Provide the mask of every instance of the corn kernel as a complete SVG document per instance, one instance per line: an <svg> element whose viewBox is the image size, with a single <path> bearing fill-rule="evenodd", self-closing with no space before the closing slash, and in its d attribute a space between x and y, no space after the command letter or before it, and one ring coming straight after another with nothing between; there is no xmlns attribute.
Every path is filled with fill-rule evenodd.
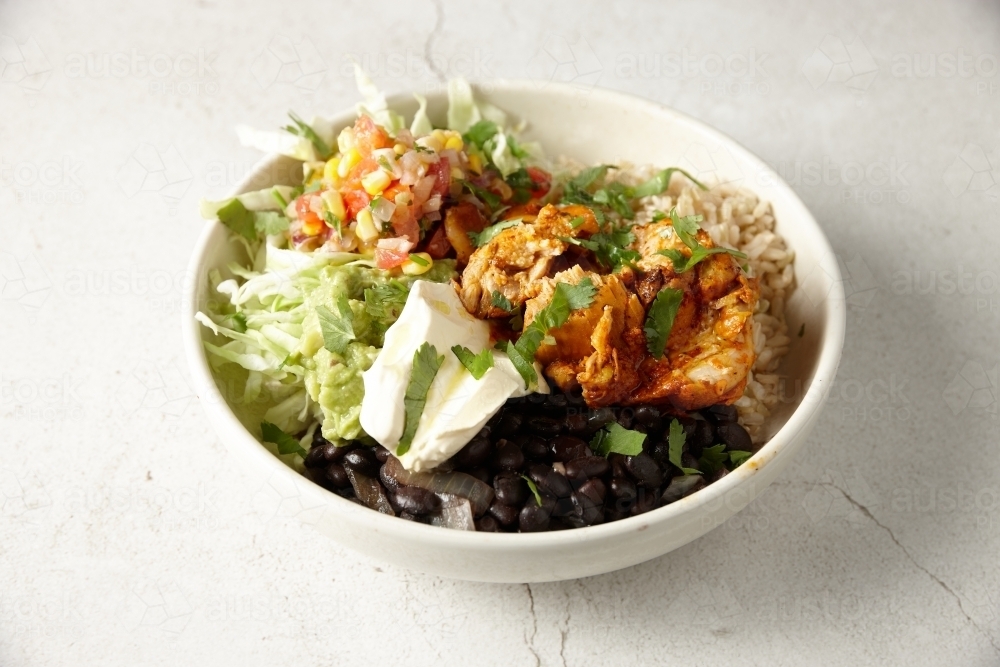
<svg viewBox="0 0 1000 667"><path fill-rule="evenodd" d="M341 178L345 178L353 167L357 165L361 160L361 156L356 148L352 148L345 152L341 159L337 169L337 173Z"/></svg>
<svg viewBox="0 0 1000 667"><path fill-rule="evenodd" d="M461 168L453 167L450 172L452 180L464 180L464 173Z"/></svg>
<svg viewBox="0 0 1000 667"><path fill-rule="evenodd" d="M304 221L302 227L302 232L308 236L316 236L322 232L325 226L325 224L321 221L310 218Z"/></svg>
<svg viewBox="0 0 1000 667"><path fill-rule="evenodd" d="M344 154L345 154L356 146L356 139L354 133L353 128L349 127L345 127L339 134L337 140L339 151Z"/></svg>
<svg viewBox="0 0 1000 667"><path fill-rule="evenodd" d="M402 272L406 275L413 276L424 274L432 268L433 264L433 258L427 253L419 253L411 254L409 259L404 262L401 267ZM424 261L414 261L411 257L417 257Z"/></svg>
<svg viewBox="0 0 1000 667"><path fill-rule="evenodd" d="M361 179L362 188L370 195L376 195L381 193L391 182L391 177L387 173L380 169L368 174Z"/></svg>
<svg viewBox="0 0 1000 667"><path fill-rule="evenodd" d="M339 192L335 190L325 190L321 195L323 201L327 209L335 216L341 220L344 220L346 216L346 211L343 199Z"/></svg>
<svg viewBox="0 0 1000 667"><path fill-rule="evenodd" d="M450 149L458 151L462 150L464 146L464 143L461 136L455 135L447 139L444 146L446 149Z"/></svg>
<svg viewBox="0 0 1000 667"><path fill-rule="evenodd" d="M364 209L358 213L357 218L356 234L361 241L366 243L378 238L379 232L374 223L373 217L368 209Z"/></svg>
<svg viewBox="0 0 1000 667"><path fill-rule="evenodd" d="M326 162L323 172L323 179L328 182L335 183L340 180L338 169L341 158L339 156L335 156Z"/></svg>
<svg viewBox="0 0 1000 667"><path fill-rule="evenodd" d="M482 174L482 162L480 156L477 154L471 154L468 159L470 170L477 174Z"/></svg>
<svg viewBox="0 0 1000 667"><path fill-rule="evenodd" d="M393 147L394 152L398 155L403 155L407 151L407 147L400 143L396 143Z"/></svg>

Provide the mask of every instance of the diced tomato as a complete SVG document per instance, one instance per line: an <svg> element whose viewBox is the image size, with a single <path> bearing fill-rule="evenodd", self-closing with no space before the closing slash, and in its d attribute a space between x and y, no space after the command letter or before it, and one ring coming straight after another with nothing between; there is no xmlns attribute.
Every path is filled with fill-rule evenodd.
<svg viewBox="0 0 1000 667"><path fill-rule="evenodd" d="M427 169L427 176L435 176L435 181L431 191L431 196L438 193L443 199L450 191L450 182L451 178L450 169L450 162L442 158L437 162L430 164Z"/></svg>
<svg viewBox="0 0 1000 667"><path fill-rule="evenodd" d="M295 209L299 219L302 223L315 226L322 222L318 215L310 209L312 195L303 195L295 200Z"/></svg>
<svg viewBox="0 0 1000 667"><path fill-rule="evenodd" d="M394 181L382 192L382 196L389 201L394 202L397 195L404 193L410 193L411 191L410 187L402 184L398 181Z"/></svg>
<svg viewBox="0 0 1000 667"><path fill-rule="evenodd" d="M414 214L414 206L401 206L397 205L392 215L391 222L394 231L397 236L402 237L415 244L419 241L419 236L420 230L418 221Z"/></svg>
<svg viewBox="0 0 1000 667"><path fill-rule="evenodd" d="M529 176L535 185L531 192L532 197L538 198L544 196L551 189L551 175L545 171L536 167L528 167L526 170Z"/></svg>
<svg viewBox="0 0 1000 667"><path fill-rule="evenodd" d="M376 266L381 269L390 269L402 265L408 258L408 253L381 248L376 248L374 256L376 262Z"/></svg>
<svg viewBox="0 0 1000 667"><path fill-rule="evenodd" d="M369 156L373 150L390 147L392 146L392 141L384 130L380 127L367 115L360 115L355 124L354 130L357 147L362 156Z"/></svg>
<svg viewBox="0 0 1000 667"><path fill-rule="evenodd" d="M346 207L349 219L355 219L359 212L369 206L372 198L362 189L353 189L345 188L340 191Z"/></svg>
<svg viewBox="0 0 1000 667"><path fill-rule="evenodd" d="M428 238L425 247L425 251L435 259L442 259L453 249L449 241L443 224L439 224L433 232Z"/></svg>

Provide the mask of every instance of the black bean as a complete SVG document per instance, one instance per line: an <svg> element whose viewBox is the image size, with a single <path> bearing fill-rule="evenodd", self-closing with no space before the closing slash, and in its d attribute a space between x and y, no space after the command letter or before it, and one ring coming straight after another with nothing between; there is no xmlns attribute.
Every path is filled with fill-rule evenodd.
<svg viewBox="0 0 1000 667"><path fill-rule="evenodd" d="M333 463L326 468L325 475L330 485L335 489L341 489L352 486L343 465L337 463Z"/></svg>
<svg viewBox="0 0 1000 667"><path fill-rule="evenodd" d="M400 518L410 521L414 521L418 518L415 515L405 511L401 511L396 515Z"/></svg>
<svg viewBox="0 0 1000 667"><path fill-rule="evenodd" d="M724 466L708 476L707 483L710 484L720 480L728 474L728 470Z"/></svg>
<svg viewBox="0 0 1000 667"><path fill-rule="evenodd" d="M660 496L659 489L651 490L639 488L635 503L630 510L630 514L634 516L640 514L656 509L660 504Z"/></svg>
<svg viewBox="0 0 1000 667"><path fill-rule="evenodd" d="M615 507L605 507L605 522L610 522L620 520L628 517L627 511L624 511Z"/></svg>
<svg viewBox="0 0 1000 667"><path fill-rule="evenodd" d="M515 473L503 472L494 477L493 486L496 498L501 504L519 507L528 499L529 491L527 485L521 477Z"/></svg>
<svg viewBox="0 0 1000 667"><path fill-rule="evenodd" d="M540 405L544 403L548 400L548 396L544 394L538 393L532 393L527 396L527 400L528 402L536 405Z"/></svg>
<svg viewBox="0 0 1000 667"><path fill-rule="evenodd" d="M492 475L487 467L479 467L462 471L487 484L491 484Z"/></svg>
<svg viewBox="0 0 1000 667"><path fill-rule="evenodd" d="M683 428L686 439L689 439L693 437L697 426L700 420L697 420L691 417L685 416L681 416L671 417L671 422L676 419L682 428Z"/></svg>
<svg viewBox="0 0 1000 667"><path fill-rule="evenodd" d="M629 408L625 408L620 411L616 420L620 426L626 429L632 429L633 425L633 411Z"/></svg>
<svg viewBox="0 0 1000 667"><path fill-rule="evenodd" d="M566 463L566 476L572 480L575 479L582 481L588 478L605 476L610 470L610 464L606 458L599 456L591 456L574 459Z"/></svg>
<svg viewBox="0 0 1000 667"><path fill-rule="evenodd" d="M402 511L406 511L416 515L424 515L435 511L440 507L441 503L440 498L432 492L422 488L414 486L405 486L399 488L395 494L396 503Z"/></svg>
<svg viewBox="0 0 1000 667"><path fill-rule="evenodd" d="M317 428L314 432L311 447L320 447L326 444L330 444L328 440L323 437L321 428Z"/></svg>
<svg viewBox="0 0 1000 667"><path fill-rule="evenodd" d="M393 492L397 491L401 486L396 479L390 476L387 472L387 466L383 464L379 470L379 480L388 491Z"/></svg>
<svg viewBox="0 0 1000 667"><path fill-rule="evenodd" d="M380 445L375 445L375 447L373 448L376 460L380 463L383 463L392 455L390 451L384 447Z"/></svg>
<svg viewBox="0 0 1000 667"><path fill-rule="evenodd" d="M660 431L663 427L663 421L661 418L660 411L655 406L643 405L634 409L634 417L635 421L653 431Z"/></svg>
<svg viewBox="0 0 1000 667"><path fill-rule="evenodd" d="M452 457L452 461L458 468L472 468L484 465L488 460L493 449L493 445L488 439L477 436L470 441Z"/></svg>
<svg viewBox="0 0 1000 667"><path fill-rule="evenodd" d="M601 501L595 501L585 494L578 491L573 493L570 499L572 506L572 513L569 517L574 524L585 525L593 525L599 522L603 517L603 509Z"/></svg>
<svg viewBox="0 0 1000 667"><path fill-rule="evenodd" d="M501 530L500 526L496 519L489 515L482 516L482 518L475 520L475 527L477 531L484 532L500 532Z"/></svg>
<svg viewBox="0 0 1000 667"><path fill-rule="evenodd" d="M664 505L674 502L700 489L705 487L705 480L699 475L674 476L667 487L662 494L661 501Z"/></svg>
<svg viewBox="0 0 1000 667"><path fill-rule="evenodd" d="M690 452L696 457L700 457L704 448L712 446L716 443L716 434L711 422L699 419L696 423L695 431L692 437L687 439L685 445L685 449Z"/></svg>
<svg viewBox="0 0 1000 667"><path fill-rule="evenodd" d="M533 499L521 509L518 519L518 527L521 532L536 532L543 531L549 528L552 512L554 508L554 500L550 503L545 501L540 507Z"/></svg>
<svg viewBox="0 0 1000 667"><path fill-rule="evenodd" d="M595 503L599 505L604 503L607 492L604 482L599 478L592 478L580 486L575 492L589 497Z"/></svg>
<svg viewBox="0 0 1000 667"><path fill-rule="evenodd" d="M663 480L661 467L647 454L643 453L638 455L626 457L625 464L629 472L639 485L649 488L653 488L659 486Z"/></svg>
<svg viewBox="0 0 1000 667"><path fill-rule="evenodd" d="M681 461L683 467L691 469L698 469L699 465L698 459L694 457L691 453L685 452L682 454Z"/></svg>
<svg viewBox="0 0 1000 667"><path fill-rule="evenodd" d="M753 445L750 437L748 433L742 426L737 423L726 423L717 425L716 432L718 437L727 447L730 450L753 451Z"/></svg>
<svg viewBox="0 0 1000 667"><path fill-rule="evenodd" d="M519 507L504 504L500 503L495 500L491 505L488 511L489 515L493 516L502 526L509 526L518 520L520 512Z"/></svg>
<svg viewBox="0 0 1000 667"><path fill-rule="evenodd" d="M550 456L549 450L546 441L537 435L527 434L519 434L513 439L520 447L526 459L530 461L547 461Z"/></svg>
<svg viewBox="0 0 1000 667"><path fill-rule="evenodd" d="M565 425L568 432L575 435L587 434L588 430L589 424L586 414L578 412L567 414L565 421Z"/></svg>
<svg viewBox="0 0 1000 667"><path fill-rule="evenodd" d="M557 436L550 441L549 448L555 461L563 462L567 462L574 459L592 455L592 452L585 441L579 438L571 436Z"/></svg>
<svg viewBox="0 0 1000 667"><path fill-rule="evenodd" d="M374 477L378 476L379 470L379 465L373 451L369 448L357 448L345 454L342 460L343 465L357 472L369 477Z"/></svg>
<svg viewBox="0 0 1000 667"><path fill-rule="evenodd" d="M556 518L566 517L570 517L575 513L574 505L571 496L557 498L552 511L552 516Z"/></svg>
<svg viewBox="0 0 1000 667"><path fill-rule="evenodd" d="M543 488L551 493L558 498L564 498L569 496L572 491L572 486L566 477L557 471L550 469L548 473L542 481L537 483Z"/></svg>
<svg viewBox="0 0 1000 667"><path fill-rule="evenodd" d="M591 411L588 415L588 430L593 431L598 430L609 423L615 420L615 414L613 409L606 407Z"/></svg>
<svg viewBox="0 0 1000 667"><path fill-rule="evenodd" d="M650 454L656 462L661 468L665 468L669 466L669 443L665 441L658 441L654 446Z"/></svg>
<svg viewBox="0 0 1000 667"><path fill-rule="evenodd" d="M631 502L635 500L637 493L637 488L634 482L628 478L620 477L616 477L611 480L609 486L609 490L612 497L616 499Z"/></svg>
<svg viewBox="0 0 1000 667"><path fill-rule="evenodd" d="M547 399L544 404L547 410L552 411L564 410L568 404L568 399L566 394L558 392L553 393L548 395Z"/></svg>
<svg viewBox="0 0 1000 667"><path fill-rule="evenodd" d="M712 406L701 411L704 416L709 420L715 422L716 424L733 423L737 422L738 418L738 413L737 408L733 405L725 405L721 404Z"/></svg>
<svg viewBox="0 0 1000 667"><path fill-rule="evenodd" d="M304 462L305 468L321 468L333 462L333 457L337 447L331 443L325 443L327 444L313 445L305 458Z"/></svg>
<svg viewBox="0 0 1000 667"><path fill-rule="evenodd" d="M542 416L537 416L533 417L529 417L526 422L527 428L533 432L545 437L550 437L558 435L563 429L563 422L554 418Z"/></svg>
<svg viewBox="0 0 1000 667"><path fill-rule="evenodd" d="M504 414L503 418L496 424L492 431L493 437L510 437L520 430L524 421L522 413L506 410Z"/></svg>
<svg viewBox="0 0 1000 667"><path fill-rule="evenodd" d="M524 466L525 458L520 448L512 442L504 439L497 441L497 446L492 455L491 460L491 465L495 470L502 471L518 471Z"/></svg>
<svg viewBox="0 0 1000 667"><path fill-rule="evenodd" d="M623 455L615 453L608 456L608 459L611 466L611 473L614 478L623 478L627 476L626 460Z"/></svg>
<svg viewBox="0 0 1000 667"><path fill-rule="evenodd" d="M578 406L584 404L585 400L582 394L582 390L576 390L566 394L568 405L574 405Z"/></svg>

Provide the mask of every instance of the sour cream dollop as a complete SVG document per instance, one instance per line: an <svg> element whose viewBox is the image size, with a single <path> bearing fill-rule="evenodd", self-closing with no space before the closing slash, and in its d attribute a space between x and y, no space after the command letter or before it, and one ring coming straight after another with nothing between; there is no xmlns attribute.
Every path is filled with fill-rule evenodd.
<svg viewBox="0 0 1000 667"><path fill-rule="evenodd" d="M494 365L477 381L452 352L452 346L462 345L476 354L490 346L489 324L468 314L452 285L420 280L414 283L399 318L386 332L383 348L373 365L363 375L365 393L361 408L360 423L364 430L384 447L395 452L404 430L404 397L410 378L415 350L425 342L432 344L444 360L430 388L422 415L409 450L398 459L409 471L424 471L435 467L459 451L511 397L523 396L529 393L524 381L505 353L494 351ZM550 391L536 362L539 381L535 391L546 394Z"/></svg>

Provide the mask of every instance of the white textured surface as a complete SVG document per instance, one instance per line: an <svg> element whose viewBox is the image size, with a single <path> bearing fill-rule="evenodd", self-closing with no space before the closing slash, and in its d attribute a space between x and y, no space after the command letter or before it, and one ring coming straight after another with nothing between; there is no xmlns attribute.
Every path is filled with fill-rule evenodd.
<svg viewBox="0 0 1000 667"><path fill-rule="evenodd" d="M872 14L865 3L765 3L753 14L732 14L719 3L688 2L653 11L618 3L505 3L505 8L367 3L364 10L323 3L145 3L79 3L12 0L0 6L0 231L0 535L0 664L500 664L504 665L693 662L701 664L996 664L1000 658L1000 460L997 456L1000 287L995 257L1000 187L1000 14L987 3L900 3L896 11ZM734 136L785 174L825 227L844 267L852 307L840 380L808 450L762 498L728 524L664 558L618 573L568 583L525 586L480 585L427 578L360 562L285 515L294 511L266 493L247 493L241 474L212 435L186 379L176 319L186 260L198 232L197 199L229 189L258 156L235 145L234 124L277 125L290 107L303 114L336 110L357 101L345 56L353 53L389 92L439 85L426 56L444 76L566 78L639 94L689 112Z"/></svg>

